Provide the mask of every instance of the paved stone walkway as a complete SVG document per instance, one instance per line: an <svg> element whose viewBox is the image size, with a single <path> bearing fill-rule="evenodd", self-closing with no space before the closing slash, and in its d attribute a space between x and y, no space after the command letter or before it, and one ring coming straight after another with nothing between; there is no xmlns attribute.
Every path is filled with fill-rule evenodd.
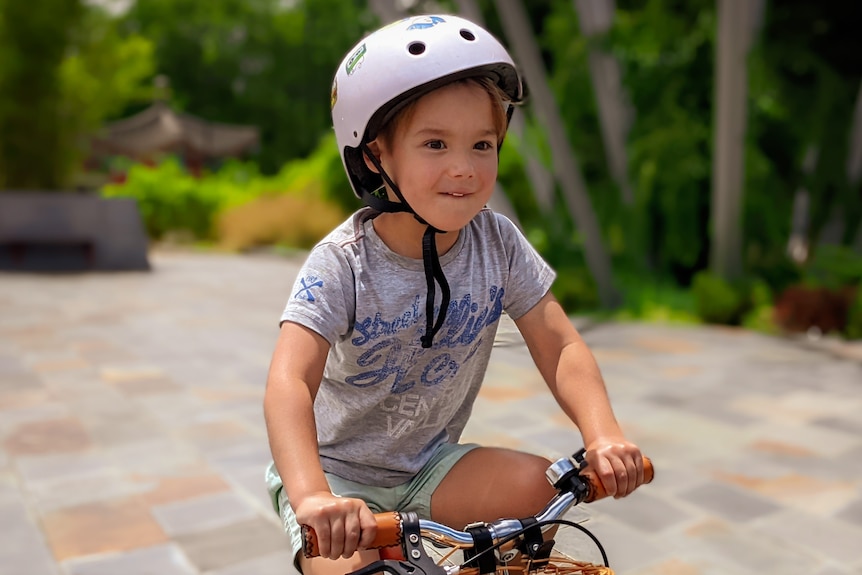
<svg viewBox="0 0 862 575"><path fill-rule="evenodd" d="M279 319L300 260L265 256L243 257L168 252L153 254L151 273L64 275L0 274L0 572L4 575L273 575L291 572L282 533L264 492L262 474L269 457L260 407L266 373ZM729 329L621 324L583 325L583 332L601 364L616 411L628 433L656 463L657 479L627 499L604 501L574 511L597 534L619 574L642 575L841 575L862 573L862 361L860 347L831 341L821 347ZM512 325L504 325L466 440L523 448L555 458L579 448L579 436L552 402ZM586 553L590 546L575 537L565 547Z"/></svg>

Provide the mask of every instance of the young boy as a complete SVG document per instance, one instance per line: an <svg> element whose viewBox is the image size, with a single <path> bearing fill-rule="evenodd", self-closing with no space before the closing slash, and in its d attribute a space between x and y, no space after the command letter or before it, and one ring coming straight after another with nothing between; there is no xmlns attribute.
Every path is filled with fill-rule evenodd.
<svg viewBox="0 0 862 575"><path fill-rule="evenodd" d="M627 496L644 480L640 450L624 436L614 416L594 358L549 290L555 275L509 220L486 209L497 175L498 156L512 107L522 99L522 84L512 60L500 43L484 29L459 17L442 15L409 18L377 30L351 50L337 70L332 92L332 116L342 160L355 193L369 204L319 243L308 256L285 309L267 383L264 408L273 460L267 482L303 574L346 573L379 558L376 551L365 549L376 533L372 513L393 510L410 511L461 530L468 522L530 516L543 508L554 492L543 476L550 461L524 452L458 443L485 373L501 312L513 317L541 373L560 406L581 431L588 458L610 495ZM301 555L300 527L303 523L315 529L322 557L308 560ZM518 492L517 499L499 496Z"/></svg>

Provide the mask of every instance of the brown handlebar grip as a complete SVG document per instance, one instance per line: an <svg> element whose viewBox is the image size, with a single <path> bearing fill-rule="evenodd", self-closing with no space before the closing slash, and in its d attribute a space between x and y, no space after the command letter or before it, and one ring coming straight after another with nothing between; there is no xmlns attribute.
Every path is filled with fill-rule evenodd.
<svg viewBox="0 0 862 575"><path fill-rule="evenodd" d="M593 470L588 468L580 474L582 478L587 479L589 486L589 492L584 501L588 503L607 497L608 495L603 485ZM650 483L654 477L654 469L650 458L643 456L643 463L644 483Z"/></svg>
<svg viewBox="0 0 862 575"><path fill-rule="evenodd" d="M367 549L379 549L387 547L400 546L402 539L402 525L400 513L394 512L385 512L376 514L374 516L377 523L377 532L375 538ZM312 558L320 555L318 544L317 536L313 528L303 524L301 528L302 536L303 555L307 558Z"/></svg>

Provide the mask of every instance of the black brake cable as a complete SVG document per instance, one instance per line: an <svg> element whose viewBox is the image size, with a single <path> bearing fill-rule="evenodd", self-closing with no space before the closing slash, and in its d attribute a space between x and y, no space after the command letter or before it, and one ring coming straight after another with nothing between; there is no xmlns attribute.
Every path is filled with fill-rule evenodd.
<svg viewBox="0 0 862 575"><path fill-rule="evenodd" d="M581 531L591 539L601 554L603 563L605 567L609 567L609 564L606 552L600 542L594 534L586 528L579 524L568 520L560 519L553 519L538 522L530 526L524 527L505 537L498 542L474 555L467 561L459 565L459 570L471 564L478 564L477 559L489 552L494 551L509 542L522 535L529 530L538 527L555 524L569 526Z"/></svg>

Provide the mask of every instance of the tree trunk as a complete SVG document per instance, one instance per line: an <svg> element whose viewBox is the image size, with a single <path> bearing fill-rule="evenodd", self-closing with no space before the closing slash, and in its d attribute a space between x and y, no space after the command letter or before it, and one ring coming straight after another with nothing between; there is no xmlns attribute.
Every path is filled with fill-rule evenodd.
<svg viewBox="0 0 862 575"><path fill-rule="evenodd" d="M369 6L374 13L379 19L382 24L387 24L398 20L403 17L404 13L398 8L393 0L369 0Z"/></svg>
<svg viewBox="0 0 862 575"><path fill-rule="evenodd" d="M588 56L591 78L598 108L603 141L606 155L612 177L619 187L624 204L631 205L635 200L628 174L628 161L625 143L630 123L630 110L626 109L619 64L615 57L601 50L591 47ZM575 8L578 14L581 32L589 39L606 33L612 26L616 0L574 0Z"/></svg>
<svg viewBox="0 0 862 575"><path fill-rule="evenodd" d="M810 192L805 186L801 186L795 191L791 227L791 233L787 247L787 253L796 264L801 264L808 260L810 243L809 238L810 206ZM806 176L811 174L816 167L819 156L819 149L813 145L809 145L803 163L803 172Z"/></svg>
<svg viewBox="0 0 862 575"><path fill-rule="evenodd" d="M848 154L847 165L847 175L848 183L852 189L859 191L860 183L862 183L862 83L860 83L860 87L854 109ZM857 224L855 240L852 244L858 253L862 253L862 224Z"/></svg>
<svg viewBox="0 0 862 575"><path fill-rule="evenodd" d="M519 149L525 164L526 176L530 182L532 191L542 212L547 214L552 211L554 203L554 183L552 175L538 157L538 153L526 137L526 123L523 115L526 110L522 108L513 114L508 131L516 137L520 143ZM457 0L457 6L459 14L480 25L485 26L484 18L476 0ZM506 200L498 200L498 204L511 204ZM495 195L504 192L499 185Z"/></svg>
<svg viewBox="0 0 862 575"><path fill-rule="evenodd" d="M584 239L587 264L597 284L601 303L607 307L615 307L620 301L620 297L613 284L610 259L603 243L599 226L575 155L570 143L556 102L549 86L541 56L526 13L521 2L514 0L494 0L506 34L513 47L516 57L530 87L534 110L542 120L548 132L554 173L561 186L570 213Z"/></svg>
<svg viewBox="0 0 862 575"><path fill-rule="evenodd" d="M747 78L747 55L759 22L763 0L718 0L718 17L716 71L716 93L715 146L713 166L712 215L711 268L714 273L727 280L738 279L742 274L742 255L741 212L744 177L744 161L746 118Z"/></svg>

